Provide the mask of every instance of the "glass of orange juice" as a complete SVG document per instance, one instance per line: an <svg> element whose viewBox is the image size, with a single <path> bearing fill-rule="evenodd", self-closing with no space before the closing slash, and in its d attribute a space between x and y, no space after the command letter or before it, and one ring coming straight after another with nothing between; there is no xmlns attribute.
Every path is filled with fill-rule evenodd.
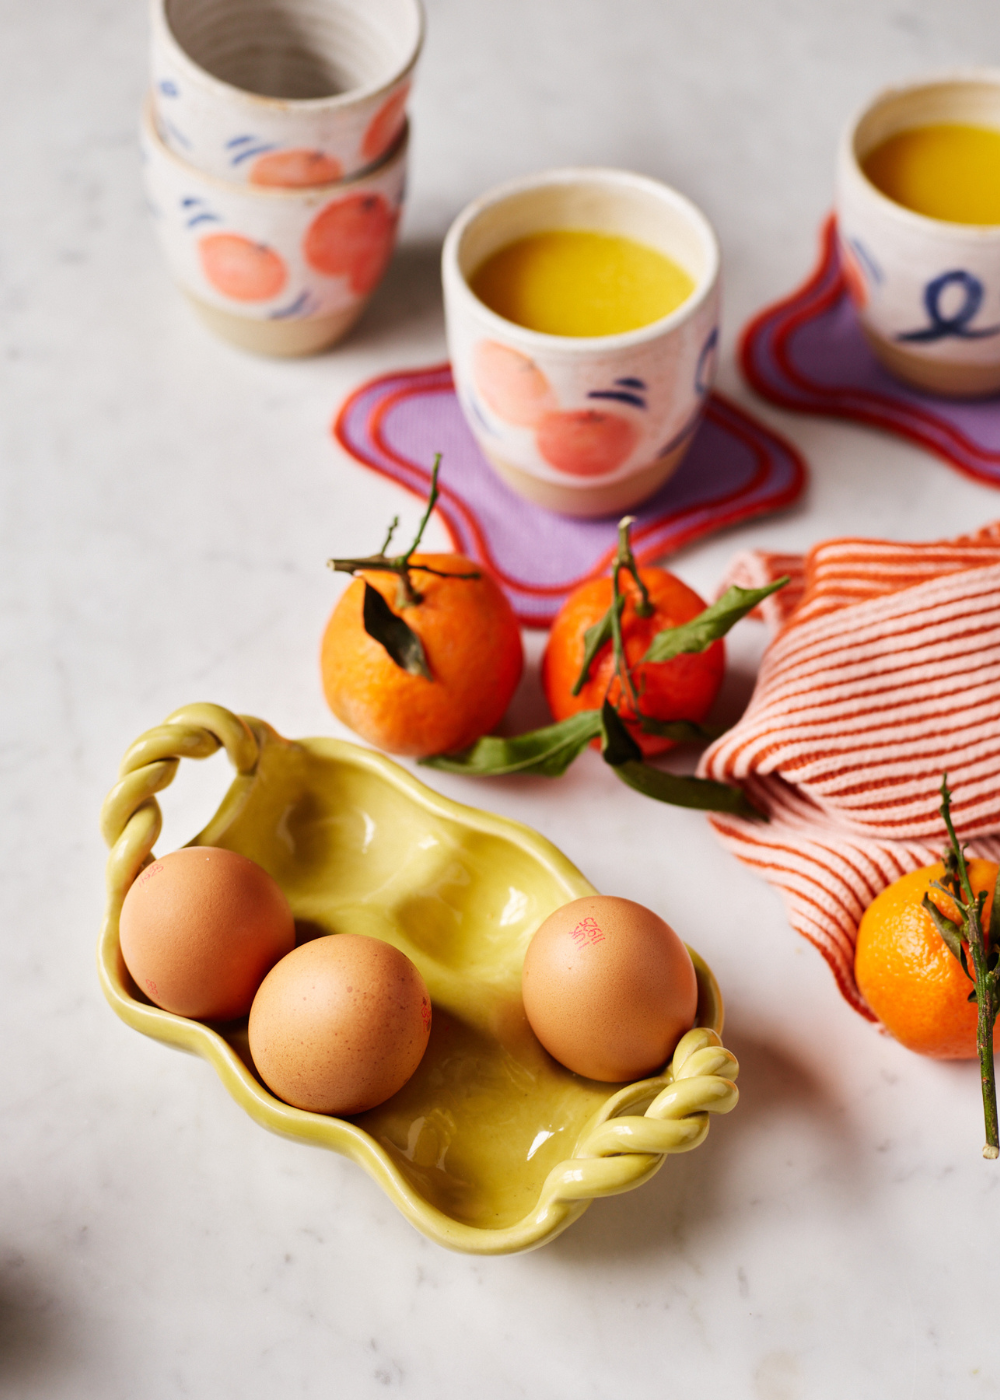
<svg viewBox="0 0 1000 1400"><path fill-rule="evenodd" d="M842 267L863 329L876 355L892 374L918 387L955 397L976 397L1000 391L1000 71L980 70L924 80L880 93L847 127L838 156L836 208Z"/></svg>
<svg viewBox="0 0 1000 1400"><path fill-rule="evenodd" d="M616 169L569 168L531 175L491 191L470 205L452 225L444 244L443 271L448 340L457 392L469 425L487 459L515 491L542 506L572 516L598 516L628 509L654 493L678 466L693 437L713 380L718 332L720 256L716 237L706 218L687 198L654 179Z"/></svg>

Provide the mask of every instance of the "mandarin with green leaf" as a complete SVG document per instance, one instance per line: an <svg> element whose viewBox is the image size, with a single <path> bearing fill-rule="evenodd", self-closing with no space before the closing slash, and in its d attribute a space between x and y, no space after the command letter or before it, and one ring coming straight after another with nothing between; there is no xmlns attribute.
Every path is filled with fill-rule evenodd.
<svg viewBox="0 0 1000 1400"><path fill-rule="evenodd" d="M623 568L618 575L624 602L621 625L625 658L633 680L641 715L653 721L702 721L712 705L723 678L725 663L724 642L715 640L702 652L679 655L665 662L641 662L657 633L691 621L706 608L702 598L673 574L661 568L645 567L637 571L649 595L650 611L643 617L641 593L633 577ZM599 623L613 603L612 578L590 580L574 590L555 617L543 658L541 679L551 712L557 721L583 710L599 710L607 697L647 758L673 748L674 740L642 731L632 696L624 694L620 676L616 674L612 642L608 640L594 656L586 682L573 694L584 662L587 629Z"/></svg>
<svg viewBox="0 0 1000 1400"><path fill-rule="evenodd" d="M394 572L359 569L331 615L321 642L321 674L327 703L340 720L367 741L388 752L417 758L462 750L493 729L504 714L520 679L524 659L519 628L510 604L498 583L483 567L460 554L413 554L408 561L409 578L420 600L400 608L399 577ZM365 586L377 591L387 606L419 639L430 677L404 669L365 626ZM438 572L422 572L422 565Z"/></svg>
<svg viewBox="0 0 1000 1400"><path fill-rule="evenodd" d="M945 880L945 865L940 863L905 874L885 888L866 909L859 927L855 956L855 976L862 995L890 1035L909 1049L931 1057L945 1059L976 1059L978 1006L968 999L974 984L947 946L922 903L926 895L949 920L958 917L953 899L933 886ZM983 859L968 859L968 873L973 894L986 893L987 911L992 900L999 866Z"/></svg>

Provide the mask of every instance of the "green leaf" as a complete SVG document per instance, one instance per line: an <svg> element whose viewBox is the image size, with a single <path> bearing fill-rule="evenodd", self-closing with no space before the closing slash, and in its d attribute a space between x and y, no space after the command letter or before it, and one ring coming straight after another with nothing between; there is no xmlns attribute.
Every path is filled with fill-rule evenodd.
<svg viewBox="0 0 1000 1400"><path fill-rule="evenodd" d="M624 722L608 699L604 699L601 713L601 720L603 729L602 754L605 762L614 767L630 762L641 763L643 751L628 730Z"/></svg>
<svg viewBox="0 0 1000 1400"><path fill-rule="evenodd" d="M962 916L961 920L957 921L958 926L962 927L969 914L969 907L962 898L961 884L956 873L953 882L951 877L946 874L944 882L932 881L929 887L937 890L946 896L956 907Z"/></svg>
<svg viewBox="0 0 1000 1400"><path fill-rule="evenodd" d="M665 662L683 653L699 653L726 634L732 626L768 596L785 586L790 580L786 576L763 588L748 590L734 585L717 601L686 624L664 629L655 636L643 658L642 663Z"/></svg>
<svg viewBox="0 0 1000 1400"><path fill-rule="evenodd" d="M993 897L988 923L984 931L985 938L988 946L992 945L995 949L1000 943L1000 877L995 881Z"/></svg>
<svg viewBox="0 0 1000 1400"><path fill-rule="evenodd" d="M668 738L678 743L695 742L707 742L715 739L727 731L727 726L704 726L687 720L663 721L641 716L640 727L643 733Z"/></svg>
<svg viewBox="0 0 1000 1400"><path fill-rule="evenodd" d="M421 640L402 618L392 611L382 594L366 581L363 606L363 620L365 631L383 646L395 664L410 674L423 676L427 680L433 680L426 658Z"/></svg>
<svg viewBox="0 0 1000 1400"><path fill-rule="evenodd" d="M649 797L673 805L701 810L727 812L738 816L767 820L760 812L750 804L741 789L708 780L675 775L639 762L625 762L614 767L615 774L629 786Z"/></svg>
<svg viewBox="0 0 1000 1400"><path fill-rule="evenodd" d="M922 906L926 912L951 953L965 967L964 952L959 930L961 926L957 924L941 912L926 893L922 900Z"/></svg>
<svg viewBox="0 0 1000 1400"><path fill-rule="evenodd" d="M511 738L486 736L461 753L450 755L438 755L420 760L423 765L445 771L474 776L503 776L517 773L550 777L561 776L592 739L602 734L600 711L586 709L556 724Z"/></svg>
<svg viewBox="0 0 1000 1400"><path fill-rule="evenodd" d="M589 677L590 668L597 654L606 643L612 639L613 631L612 610L616 607L620 616L626 600L622 595L598 622L587 628L584 634L584 654L581 670L571 692L574 696L578 695Z"/></svg>
<svg viewBox="0 0 1000 1400"><path fill-rule="evenodd" d="M944 889L946 885L954 886L954 890L945 889L946 893L952 894L954 892L961 893L960 879L957 856L955 849L949 848L945 854L943 860L945 868L944 884L938 887Z"/></svg>

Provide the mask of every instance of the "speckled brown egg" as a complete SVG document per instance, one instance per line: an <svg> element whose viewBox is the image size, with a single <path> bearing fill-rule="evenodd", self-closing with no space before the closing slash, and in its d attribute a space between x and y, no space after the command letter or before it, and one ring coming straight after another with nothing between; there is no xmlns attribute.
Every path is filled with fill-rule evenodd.
<svg viewBox="0 0 1000 1400"><path fill-rule="evenodd" d="M187 847L160 858L142 871L126 894L120 917L120 944L125 963L135 982L157 1006L195 1020L224 1021L247 1015L259 984L273 965L295 946L294 920L288 903L276 881L254 861L233 851L210 847Z"/></svg>
<svg viewBox="0 0 1000 1400"><path fill-rule="evenodd" d="M297 1108L341 1115L360 1113L385 1101L398 1091L414 1073L427 1047L431 1024L431 1001L425 982L412 961L392 945L371 937L344 934L323 936L297 948L275 966L261 984L249 1016L249 1042L253 1063L274 1095Z"/></svg>
<svg viewBox="0 0 1000 1400"><path fill-rule="evenodd" d="M575 900L555 911L540 926L529 945L522 971L522 994L527 1017L541 1044L555 1059L578 1074L606 1083L645 1078L661 1070L679 1039L694 1024L698 998L697 980L689 952L674 930L650 909L627 899L596 895Z"/></svg>

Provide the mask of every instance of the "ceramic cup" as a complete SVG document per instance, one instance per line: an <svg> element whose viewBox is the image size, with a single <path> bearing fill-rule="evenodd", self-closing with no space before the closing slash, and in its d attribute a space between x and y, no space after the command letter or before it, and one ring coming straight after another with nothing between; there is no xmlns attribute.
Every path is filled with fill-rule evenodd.
<svg viewBox="0 0 1000 1400"><path fill-rule="evenodd" d="M838 157L836 205L840 247L845 277L864 332L877 356L893 375L922 388L963 398L984 395L1000 389L1000 226L977 226L946 222L914 212L886 197L866 177L860 164L877 145L900 131L937 123L958 123L1000 128L1000 70L947 75L883 92L852 121L843 136Z"/></svg>
<svg viewBox="0 0 1000 1400"><path fill-rule="evenodd" d="M243 347L264 354L291 355L314 353L342 338L358 318L388 265L395 243L404 192L408 134L405 128L394 150L376 169L338 183L304 188L260 188L221 181L183 162L159 139L147 101L141 131L144 183L161 247L172 276L213 331Z"/></svg>
<svg viewBox="0 0 1000 1400"><path fill-rule="evenodd" d="M674 472L693 437L714 377L718 329L720 257L716 238L708 221L688 199L656 180L620 170L571 168L540 173L496 188L466 208L449 230L442 255L448 342L456 387L465 416L485 456L514 490L537 504L571 516L596 516L623 511L651 495ZM691 275L696 287L684 303L668 316L631 332L597 337L565 337L528 330L493 313L471 291L468 279L489 255L519 238L564 227L627 236L668 255Z"/></svg>
<svg viewBox="0 0 1000 1400"><path fill-rule="evenodd" d="M287 187L330 183L376 165L398 141L406 118L406 103L423 36L423 17L419 0L152 0L152 92L156 126L163 143L177 155L208 174L234 182Z"/></svg>

